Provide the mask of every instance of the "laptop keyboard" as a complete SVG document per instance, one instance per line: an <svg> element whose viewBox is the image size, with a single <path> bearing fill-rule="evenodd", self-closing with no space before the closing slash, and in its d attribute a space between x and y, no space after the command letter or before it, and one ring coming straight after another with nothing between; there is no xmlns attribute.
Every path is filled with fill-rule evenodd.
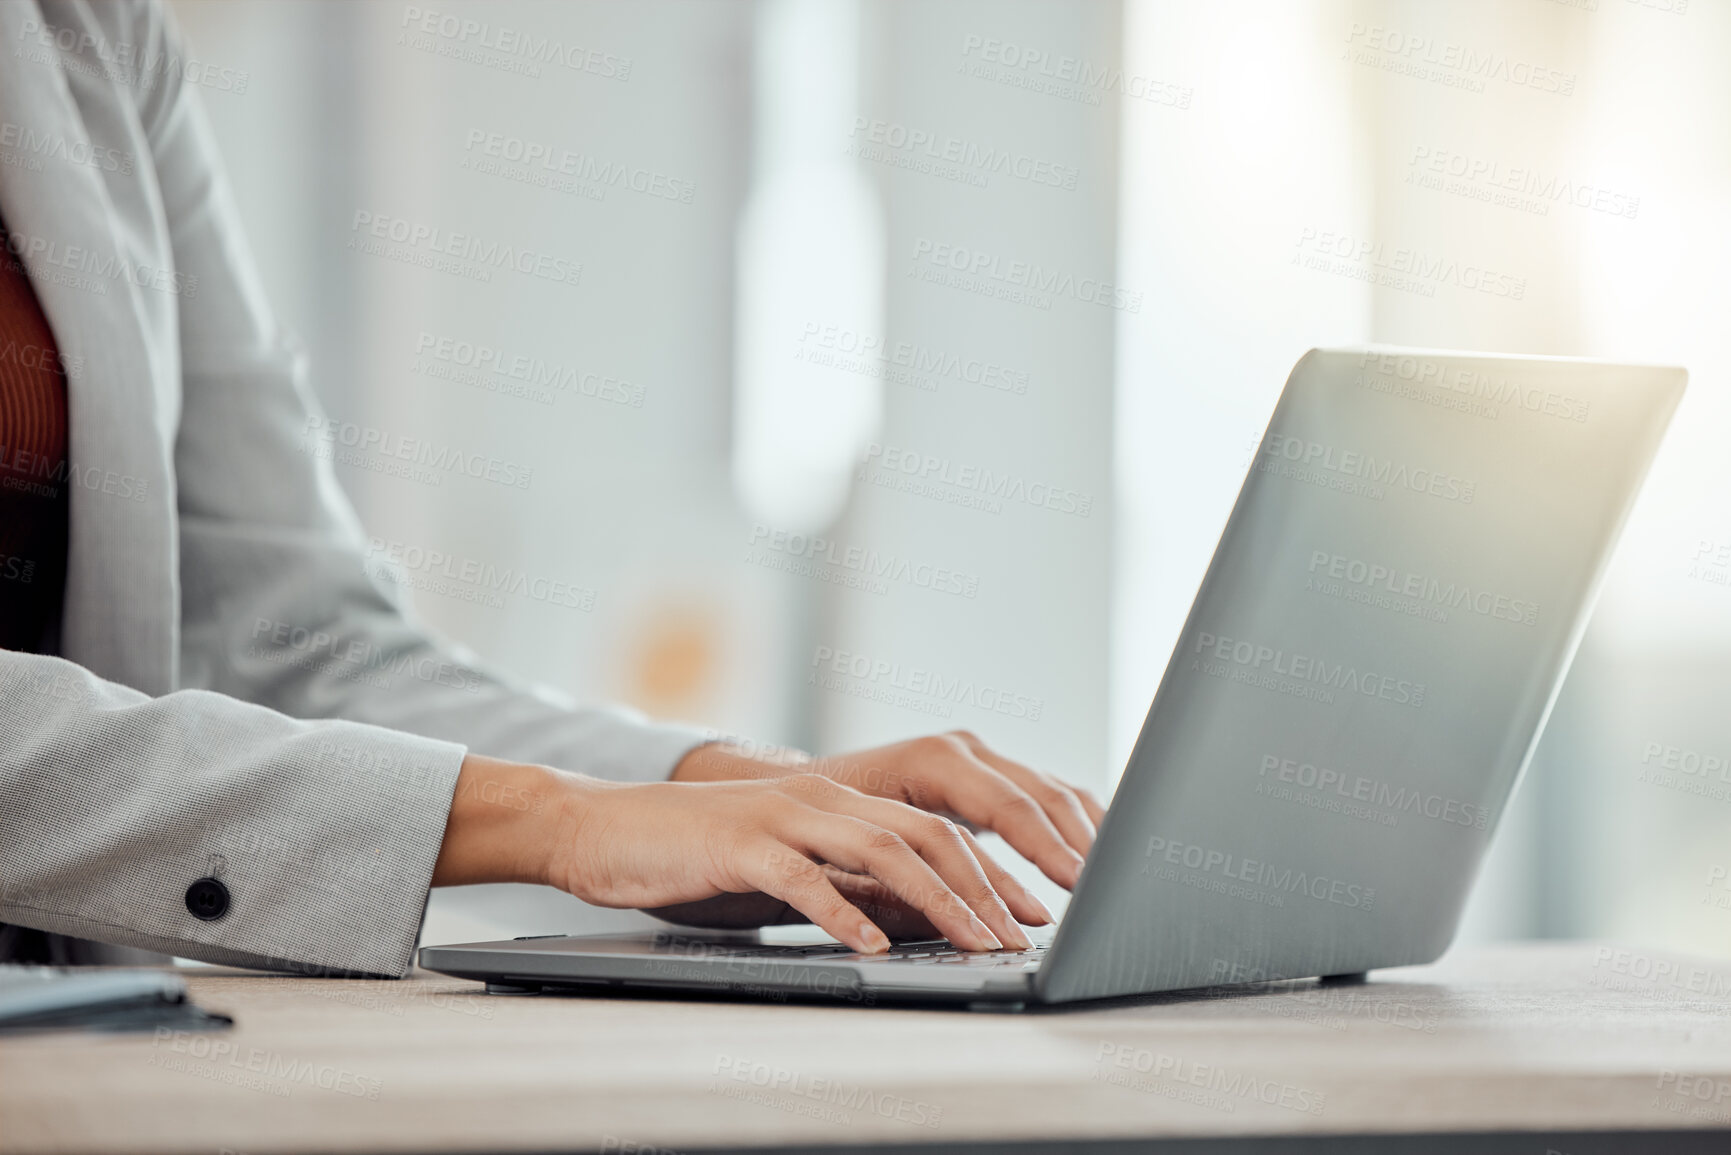
<svg viewBox="0 0 1731 1155"><path fill-rule="evenodd" d="M876 964L917 961L923 963L977 967L1020 966L1040 962L1047 948L1039 944L1025 951L970 952L954 947L945 939L893 944L887 953L875 955L858 954L838 944L749 948L730 953L729 957L778 958L807 960L833 959Z"/></svg>

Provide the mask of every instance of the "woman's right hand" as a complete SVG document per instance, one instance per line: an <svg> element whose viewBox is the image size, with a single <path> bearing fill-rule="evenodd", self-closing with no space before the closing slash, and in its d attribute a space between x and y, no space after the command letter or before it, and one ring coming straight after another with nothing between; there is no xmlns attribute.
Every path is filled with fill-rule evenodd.
<svg viewBox="0 0 1731 1155"><path fill-rule="evenodd" d="M559 887L595 906L650 909L700 902L720 895L760 893L782 901L832 936L860 952L877 953L889 948L884 933L836 884L856 895L887 892L959 947L971 950L1020 949L1030 945L1016 918L1036 924L1046 921L1044 907L1000 866L968 843L952 821L893 800L871 797L821 776L800 774L755 781L624 784L473 756L465 760L434 878L435 886L482 881L538 881ZM532 811L485 801L489 798L536 798ZM488 865L500 858L511 864L502 873Z"/></svg>

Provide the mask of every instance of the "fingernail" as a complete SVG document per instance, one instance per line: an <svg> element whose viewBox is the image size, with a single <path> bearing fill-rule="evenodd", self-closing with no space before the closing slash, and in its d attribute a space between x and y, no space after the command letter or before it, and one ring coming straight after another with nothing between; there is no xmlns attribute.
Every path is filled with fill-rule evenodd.
<svg viewBox="0 0 1731 1155"><path fill-rule="evenodd" d="M1044 918L1044 924L1049 925L1055 922L1055 917L1048 907L1044 903L1031 893L1028 893L1028 899Z"/></svg>
<svg viewBox="0 0 1731 1155"><path fill-rule="evenodd" d="M882 953L888 950L890 946L889 940L874 924L868 921L861 924L861 939L864 943L866 948L865 953Z"/></svg>
<svg viewBox="0 0 1731 1155"><path fill-rule="evenodd" d="M997 950L1002 948L1003 944L997 935L982 921L975 917L972 921L972 928L977 936L989 944L981 948L987 950Z"/></svg>
<svg viewBox="0 0 1731 1155"><path fill-rule="evenodd" d="M1007 926L1008 934L1000 933L998 937L1008 948L1027 950L1032 944L1031 939L1017 926L1011 921Z"/></svg>

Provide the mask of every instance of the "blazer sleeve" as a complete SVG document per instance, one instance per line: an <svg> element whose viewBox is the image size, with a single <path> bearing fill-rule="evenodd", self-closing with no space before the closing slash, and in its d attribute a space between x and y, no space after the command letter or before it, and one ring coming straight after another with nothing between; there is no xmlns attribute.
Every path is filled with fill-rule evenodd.
<svg viewBox="0 0 1731 1155"><path fill-rule="evenodd" d="M221 963L323 974L403 975L409 970L463 749L456 745L351 722L307 723L209 691L182 691L154 699L57 658L0 651L0 922ZM188 900L190 888L213 877L228 901L224 912Z"/></svg>
<svg viewBox="0 0 1731 1155"><path fill-rule="evenodd" d="M152 155L177 271L196 279L197 293L181 302L180 331L184 408L175 454L182 548L182 682L265 705L295 717L350 719L459 743L491 756L546 764L616 780L661 781L705 734L691 728L656 724L620 708L579 708L550 691L514 683L410 622L378 564L367 561L361 525L334 480L322 416L305 380L303 360L265 302L197 92L176 70L164 70L140 99L139 115ZM150 27L139 40L159 39L170 58L182 52L169 13L153 2L141 10Z"/></svg>

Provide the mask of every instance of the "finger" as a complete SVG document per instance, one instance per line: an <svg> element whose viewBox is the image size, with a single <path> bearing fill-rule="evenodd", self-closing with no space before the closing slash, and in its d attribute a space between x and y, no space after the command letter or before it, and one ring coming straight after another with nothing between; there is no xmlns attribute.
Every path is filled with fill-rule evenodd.
<svg viewBox="0 0 1731 1155"><path fill-rule="evenodd" d="M889 947L889 939L869 918L840 894L820 866L790 846L771 840L743 853L744 857L734 865L741 880L761 892L784 901L830 935L861 953L873 954L886 952Z"/></svg>
<svg viewBox="0 0 1731 1155"><path fill-rule="evenodd" d="M959 740L949 744L947 757L955 760L956 769L932 776L942 784L942 809L955 812L977 826L994 831L1059 885L1072 889L1081 871L1083 858L1063 837L1042 806L1007 775L974 756L967 742Z"/></svg>
<svg viewBox="0 0 1731 1155"><path fill-rule="evenodd" d="M1071 787L1081 802L1097 830L1104 820L1106 809L1101 803L1091 792L1081 788Z"/></svg>
<svg viewBox="0 0 1731 1155"><path fill-rule="evenodd" d="M892 801L842 792L825 807L857 817L898 834L939 876L992 931L1002 945L1011 949L1027 949L1032 943L992 883L977 855L963 839L963 833L951 820Z"/></svg>
<svg viewBox="0 0 1731 1155"><path fill-rule="evenodd" d="M802 805L791 822L785 820L774 829L777 836L806 855L857 874L868 874L881 882L903 902L921 911L952 942L966 950L1001 950L1002 943L976 913L898 833L853 816Z"/></svg>
<svg viewBox="0 0 1731 1155"><path fill-rule="evenodd" d="M823 868L839 892L869 917L894 940L942 939L942 934L922 913L902 902L881 883L867 875L856 875L832 866Z"/></svg>
<svg viewBox="0 0 1731 1155"><path fill-rule="evenodd" d="M977 741L969 747L974 756L1012 781L1037 802L1072 849L1084 857L1091 848L1095 837L1095 824L1071 788L999 754Z"/></svg>
<svg viewBox="0 0 1731 1155"><path fill-rule="evenodd" d="M1000 945L1023 950L1032 944L1007 905L992 885L976 855L966 846L955 823L944 817L919 810L900 802L864 794L823 777L814 775L790 779L781 784L781 792L819 810L857 818L899 836L992 933Z"/></svg>
<svg viewBox="0 0 1731 1155"><path fill-rule="evenodd" d="M980 847L971 833L963 830L962 838L981 866L995 890L1001 896L1020 922L1030 925L1052 925L1055 921L1053 914L1030 890Z"/></svg>

